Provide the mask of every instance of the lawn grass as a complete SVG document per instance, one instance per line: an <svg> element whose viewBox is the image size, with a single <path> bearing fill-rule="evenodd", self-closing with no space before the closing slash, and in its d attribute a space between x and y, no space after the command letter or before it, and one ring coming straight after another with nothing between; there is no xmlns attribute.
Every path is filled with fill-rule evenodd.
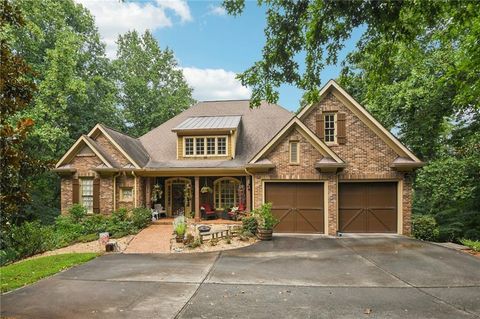
<svg viewBox="0 0 480 319"><path fill-rule="evenodd" d="M84 263L98 256L98 253L70 253L64 254L43 257L22 261L9 265L0 268L0 289L2 293L33 283L45 277L50 276L60 271L82 263Z"/></svg>

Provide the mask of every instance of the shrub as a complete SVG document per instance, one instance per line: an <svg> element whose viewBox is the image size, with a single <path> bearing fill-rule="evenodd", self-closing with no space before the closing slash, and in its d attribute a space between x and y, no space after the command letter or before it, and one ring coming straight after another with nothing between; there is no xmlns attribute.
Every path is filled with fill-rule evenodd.
<svg viewBox="0 0 480 319"><path fill-rule="evenodd" d="M200 238L195 239L192 243L187 244L187 248L188 247L193 249L198 247L201 246L202 242L201 244Z"/></svg>
<svg viewBox="0 0 480 319"><path fill-rule="evenodd" d="M256 218L253 216L242 217L242 228L243 232L247 231L253 234L255 234L257 230L258 224Z"/></svg>
<svg viewBox="0 0 480 319"><path fill-rule="evenodd" d="M118 221L127 221L128 219L128 210L125 208L121 208L113 212L112 213L110 218L113 220Z"/></svg>
<svg viewBox="0 0 480 319"><path fill-rule="evenodd" d="M55 225L55 237L56 247L64 247L77 240L77 238L84 234L84 230L83 225L79 223L74 221L70 216L60 216L56 218Z"/></svg>
<svg viewBox="0 0 480 319"><path fill-rule="evenodd" d="M412 232L414 237L418 239L430 241L434 241L438 238L439 230L436 222L433 216L429 215L414 215L412 221Z"/></svg>
<svg viewBox="0 0 480 319"><path fill-rule="evenodd" d="M94 233L98 235L98 233L107 231L109 223L109 218L106 216L99 214L93 214L95 215L90 215L85 217L81 222L81 224L83 227L83 233L86 234L92 234Z"/></svg>
<svg viewBox="0 0 480 319"><path fill-rule="evenodd" d="M480 252L480 241L476 241L467 239L461 239L460 242L464 245L470 248L474 251L476 252Z"/></svg>
<svg viewBox="0 0 480 319"><path fill-rule="evenodd" d="M73 204L71 208L69 210L69 216L76 222L80 221L81 219L85 217L87 213L87 209L83 206L79 204Z"/></svg>
<svg viewBox="0 0 480 319"><path fill-rule="evenodd" d="M253 211L252 214L255 218L256 219L258 224L258 228L269 229L273 229L274 226L278 223L278 219L271 213L272 203L264 203L258 208Z"/></svg>
<svg viewBox="0 0 480 319"><path fill-rule="evenodd" d="M176 231L177 236L183 236L185 234L186 230L186 224L184 223L178 223L175 228L175 233Z"/></svg>
<svg viewBox="0 0 480 319"><path fill-rule="evenodd" d="M82 236L78 237L77 242L83 242L81 243L88 242L94 241L99 239L99 234L95 233L91 233L93 234L81 235Z"/></svg>
<svg viewBox="0 0 480 319"><path fill-rule="evenodd" d="M50 226L43 226L37 221L33 222L26 222L19 226L12 226L7 236L5 236L5 243L3 243L5 250L2 256L2 264L9 261L31 256L35 254L40 253L53 248L55 245L54 229Z"/></svg>
<svg viewBox="0 0 480 319"><path fill-rule="evenodd" d="M149 210L145 208L136 208L131 211L131 216L130 218L132 222L133 227L138 228L136 229L141 229L147 226L151 223L151 220L152 216L150 210Z"/></svg>

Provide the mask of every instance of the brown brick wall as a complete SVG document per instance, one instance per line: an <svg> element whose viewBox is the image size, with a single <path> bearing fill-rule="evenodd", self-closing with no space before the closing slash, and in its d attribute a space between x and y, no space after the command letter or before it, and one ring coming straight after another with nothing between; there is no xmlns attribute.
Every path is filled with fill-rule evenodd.
<svg viewBox="0 0 480 319"><path fill-rule="evenodd" d="M92 170L91 169L101 164L102 162L100 158L93 154L93 155L78 154L70 163L77 171L73 176L63 176L61 179L61 210L62 214L66 214L72 205L72 179L76 178L87 177L100 178L100 212L104 214L109 214L113 209L113 181L111 176L101 176Z"/></svg>
<svg viewBox="0 0 480 319"><path fill-rule="evenodd" d="M132 164L110 141L106 136L101 133L95 139L95 140L113 159L115 161L122 166L124 166L128 164Z"/></svg>
<svg viewBox="0 0 480 319"><path fill-rule="evenodd" d="M353 113L331 93L323 100L307 115L303 121L312 131L316 132L316 116L323 111L334 112L342 112L346 114L346 143L342 145L330 144L329 147L349 165L343 171L337 174L321 174L313 167L316 161L323 157L300 133L294 131L287 135L266 157L278 166L267 174L257 174L253 180L255 207L259 206L263 201L263 195L262 180L273 179L315 179L328 180L328 208L329 234L334 235L337 229L338 218L337 207L337 196L338 182L342 180L362 179L377 180L403 180L403 197L402 201L403 211L403 234L410 234L411 222L412 178L404 178L404 173L398 172L390 168L390 164L398 155L379 137ZM300 142L300 165L289 165L289 141L297 138Z"/></svg>
<svg viewBox="0 0 480 319"><path fill-rule="evenodd" d="M253 183L254 193L254 208L259 207L263 202L263 182L272 179L303 180L319 180L328 181L327 185L328 189L328 207L329 233L334 236L336 229L336 209L337 176L333 173L321 173L314 168L314 164L323 157L317 149L311 145L307 139L297 131L293 130L265 157L278 166L265 174L255 174ZM290 141L298 141L299 145L299 158L300 164L289 164L289 145Z"/></svg>

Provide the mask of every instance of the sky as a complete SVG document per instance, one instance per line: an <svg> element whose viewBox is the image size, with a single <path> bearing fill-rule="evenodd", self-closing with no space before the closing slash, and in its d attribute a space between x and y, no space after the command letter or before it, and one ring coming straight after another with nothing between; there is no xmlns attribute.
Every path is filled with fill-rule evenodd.
<svg viewBox="0 0 480 319"><path fill-rule="evenodd" d="M246 8L242 15L235 17L228 15L222 7L220 1L153 0L149 1L93 0L74 0L88 8L95 18L102 39L106 44L107 55L111 58L115 57L116 47L115 43L118 35L134 29L141 33L148 29L153 33L162 49L167 47L172 49L186 80L193 89L193 96L197 101L212 100L246 99L250 97L251 89L242 86L235 76L249 68L256 61L260 60L263 46L265 41L264 30L266 24L264 8L258 7L256 1L246 1ZM279 104L293 112L298 109L302 91L292 86L283 85L279 90ZM322 85L340 74L340 65L326 67L321 76ZM361 30L356 30L340 55L339 62L353 49L361 34Z"/></svg>

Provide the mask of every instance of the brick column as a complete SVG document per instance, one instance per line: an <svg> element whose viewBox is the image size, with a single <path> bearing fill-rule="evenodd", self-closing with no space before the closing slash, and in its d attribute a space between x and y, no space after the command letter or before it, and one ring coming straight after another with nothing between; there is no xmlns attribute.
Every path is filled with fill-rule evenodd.
<svg viewBox="0 0 480 319"><path fill-rule="evenodd" d="M251 176L246 175L246 186L245 190L246 202L246 208L247 212L250 212L251 210Z"/></svg>
<svg viewBox="0 0 480 319"><path fill-rule="evenodd" d="M195 182L194 187L195 199L194 197L195 209L195 221L198 222L201 220L200 211L200 183L199 176L195 176L194 178Z"/></svg>

